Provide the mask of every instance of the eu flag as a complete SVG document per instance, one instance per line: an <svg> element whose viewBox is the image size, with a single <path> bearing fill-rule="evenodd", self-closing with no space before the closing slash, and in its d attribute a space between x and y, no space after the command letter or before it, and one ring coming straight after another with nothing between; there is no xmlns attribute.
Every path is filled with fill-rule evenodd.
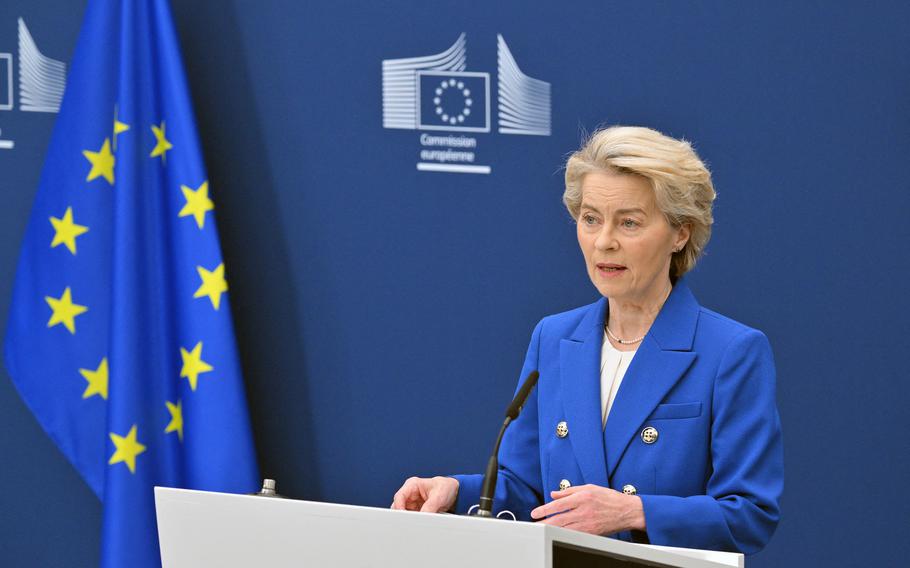
<svg viewBox="0 0 910 568"><path fill-rule="evenodd" d="M490 132L489 74L476 72L436 71L417 71L416 76L419 99L418 112L418 127L422 130L437 130L479 132Z"/></svg>
<svg viewBox="0 0 910 568"><path fill-rule="evenodd" d="M170 10L167 0L91 0L88 6L22 248L10 311L5 349L6 365L21 395L51 437L103 502L102 566L156 566L160 564L153 493L155 485L233 492L254 491L259 477L232 325L225 266L215 225L213 204Z"/></svg>

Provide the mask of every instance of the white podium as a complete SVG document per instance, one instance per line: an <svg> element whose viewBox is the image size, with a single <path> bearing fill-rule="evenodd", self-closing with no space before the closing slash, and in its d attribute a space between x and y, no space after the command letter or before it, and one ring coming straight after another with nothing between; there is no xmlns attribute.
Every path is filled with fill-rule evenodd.
<svg viewBox="0 0 910 568"><path fill-rule="evenodd" d="M540 524L439 514L428 514L276 498L215 493L156 487L155 495L162 564L164 568L216 566L220 568L248 567L441 568L552 568L597 566L606 568L645 566L691 568L744 567L743 555L737 554L634 544Z"/></svg>

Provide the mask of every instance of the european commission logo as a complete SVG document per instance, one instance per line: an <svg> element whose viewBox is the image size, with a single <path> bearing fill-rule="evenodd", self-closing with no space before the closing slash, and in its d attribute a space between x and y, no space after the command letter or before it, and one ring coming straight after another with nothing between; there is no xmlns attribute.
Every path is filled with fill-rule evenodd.
<svg viewBox="0 0 910 568"><path fill-rule="evenodd" d="M491 173L491 166L476 164L477 139L461 133L491 133L491 73L466 71L467 63L466 34L462 33L451 47L435 55L398 59L389 59L382 62L383 127L389 129L403 129L423 131L445 131L454 133L447 136L421 135L420 161L416 164L418 170L463 173ZM497 34L497 72L496 129L500 134L542 136L549 136L551 132L551 92L550 83L524 75L503 37Z"/></svg>
<svg viewBox="0 0 910 568"><path fill-rule="evenodd" d="M18 18L18 49L19 111L57 113L59 109L65 87L66 67L64 63L46 56L40 51L23 19ZM0 53L0 111L9 111L15 109L14 94L14 86L13 53ZM0 149L14 149L14 141L0 138Z"/></svg>

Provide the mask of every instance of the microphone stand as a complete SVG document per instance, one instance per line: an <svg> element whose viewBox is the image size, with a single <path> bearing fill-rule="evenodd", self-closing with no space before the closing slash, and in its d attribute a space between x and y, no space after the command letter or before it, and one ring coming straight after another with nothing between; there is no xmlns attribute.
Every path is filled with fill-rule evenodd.
<svg viewBox="0 0 910 568"><path fill-rule="evenodd" d="M492 454L488 461L483 481L479 505L476 515L482 517L492 517L493 496L497 482L498 474L498 453L502 439L507 428L512 421L511 417L507 415L500 430L495 442Z"/></svg>
<svg viewBox="0 0 910 568"><path fill-rule="evenodd" d="M476 516L487 518L492 518L493 501L498 475L498 454L503 437L507 428L518 416L527 398L539 379L539 371L533 370L527 377L507 409L505 419L496 439L491 456L488 461L484 477Z"/></svg>

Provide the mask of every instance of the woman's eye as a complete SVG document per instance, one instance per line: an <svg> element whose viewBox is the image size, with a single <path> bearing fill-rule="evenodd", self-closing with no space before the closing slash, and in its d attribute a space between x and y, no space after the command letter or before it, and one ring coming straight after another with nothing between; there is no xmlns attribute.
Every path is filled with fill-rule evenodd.
<svg viewBox="0 0 910 568"><path fill-rule="evenodd" d="M594 216L590 215L584 215L583 218L583 222L587 225L593 225L597 223L597 219Z"/></svg>
<svg viewBox="0 0 910 568"><path fill-rule="evenodd" d="M622 221L622 226L625 228L636 228L640 225L639 224L638 222L632 219L627 218Z"/></svg>

